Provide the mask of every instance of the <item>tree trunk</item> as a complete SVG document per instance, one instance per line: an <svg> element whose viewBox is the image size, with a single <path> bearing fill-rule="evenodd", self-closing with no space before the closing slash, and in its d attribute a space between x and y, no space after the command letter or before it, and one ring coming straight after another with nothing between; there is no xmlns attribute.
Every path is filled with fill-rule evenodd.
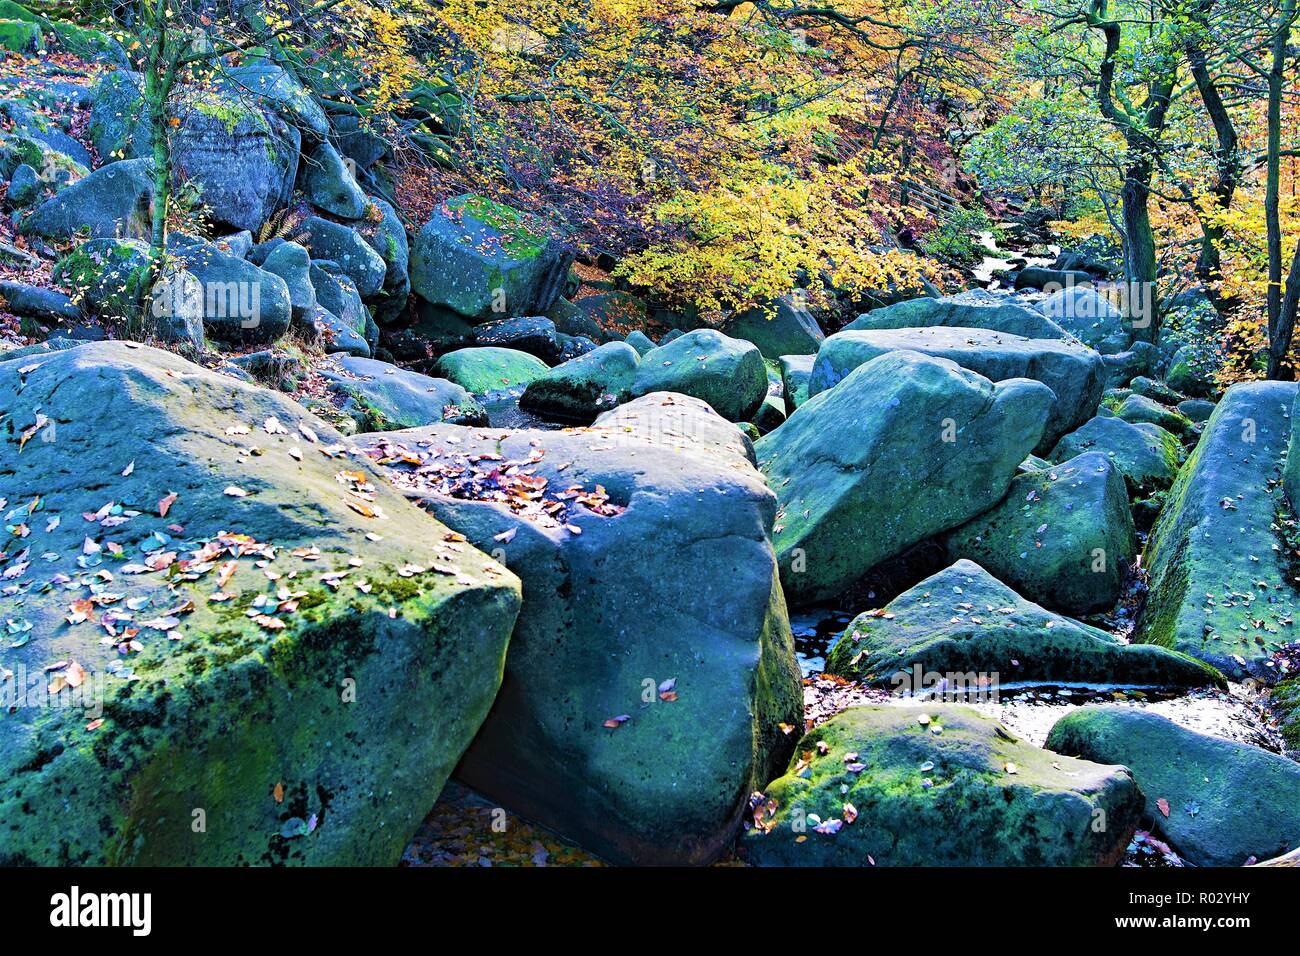
<svg viewBox="0 0 1300 956"><path fill-rule="evenodd" d="M1132 324L1135 339L1151 342L1155 340L1159 327L1155 289L1158 265L1154 233L1151 223L1149 206L1152 169L1149 162L1141 162L1128 169L1122 191L1123 255L1129 317Z"/></svg>
<svg viewBox="0 0 1300 956"><path fill-rule="evenodd" d="M1273 37L1271 65L1268 76L1266 188L1265 205L1268 263L1268 282L1266 298L1269 351L1267 376L1271 379L1282 378L1296 320L1296 308L1300 293L1294 286L1300 283L1300 245L1288 277L1286 295L1283 291L1283 237L1280 220L1281 111L1291 26L1297 14L1297 0L1286 0L1281 11L1281 20Z"/></svg>

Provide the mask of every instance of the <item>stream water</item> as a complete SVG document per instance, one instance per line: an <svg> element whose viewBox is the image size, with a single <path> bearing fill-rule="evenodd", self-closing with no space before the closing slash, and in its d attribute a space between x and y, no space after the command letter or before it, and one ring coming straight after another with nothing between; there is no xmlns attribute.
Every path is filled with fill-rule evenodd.
<svg viewBox="0 0 1300 956"><path fill-rule="evenodd" d="M1013 683L999 686L995 697L968 701L966 705L997 719L1020 738L1041 747L1054 723L1073 708L1095 703L1119 704L1150 710L1194 731L1248 743L1279 753L1283 748L1259 695L1251 686L1234 684L1225 692L1214 690L1173 693L1157 689L1098 684L1070 684L1040 685ZM827 655L852 618L837 609L811 608L790 615L796 654L805 682L805 702L808 719L819 723L846 707L861 703L912 704L921 698L891 694L883 690L867 689L822 676Z"/></svg>

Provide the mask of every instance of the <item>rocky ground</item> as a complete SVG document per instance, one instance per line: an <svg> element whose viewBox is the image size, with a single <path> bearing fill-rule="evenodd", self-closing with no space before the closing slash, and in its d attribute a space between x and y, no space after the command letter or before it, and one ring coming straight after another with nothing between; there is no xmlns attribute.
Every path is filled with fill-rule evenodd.
<svg viewBox="0 0 1300 956"><path fill-rule="evenodd" d="M177 117L174 152L209 207L203 228L170 231L162 284L147 291L153 161L139 130L139 79L110 41L93 52L53 38L44 57L20 49L0 62L0 172L4 178L0 334L0 687L0 861L11 863L538 865L746 863L756 865L1245 865L1300 845L1296 604L1297 385L1262 381L1222 389L1171 323L1151 337L1107 297L1105 264L1005 259L988 289L810 310L794 294L712 326L662 308L573 256L542 222L472 192L444 196L415 222L390 186L385 148L304 90L282 65L252 57L232 68L244 93L210 89L226 112ZM1211 307L1195 294L1167 312Z"/></svg>

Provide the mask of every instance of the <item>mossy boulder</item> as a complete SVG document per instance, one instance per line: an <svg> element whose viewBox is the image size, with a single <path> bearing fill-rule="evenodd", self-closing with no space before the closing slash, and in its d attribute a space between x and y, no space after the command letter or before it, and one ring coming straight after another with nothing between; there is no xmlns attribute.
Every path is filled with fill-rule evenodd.
<svg viewBox="0 0 1300 956"><path fill-rule="evenodd" d="M631 392L635 396L664 391L689 395L706 402L725 419L737 422L750 420L767 395L768 379L762 355L753 343L732 338L713 329L700 329L683 335L647 353L639 364Z"/></svg>
<svg viewBox="0 0 1300 956"><path fill-rule="evenodd" d="M60 241L83 235L92 238L127 238L148 239L151 232L151 211L153 192L153 166L151 160L139 159L111 163L72 183L39 206L19 224L19 230L25 234Z"/></svg>
<svg viewBox="0 0 1300 956"><path fill-rule="evenodd" d="M1163 835L1183 858L1198 866L1240 867L1252 857L1262 861L1300 847L1300 764L1254 746L1195 732L1156 714L1123 706L1085 706L1066 715L1053 726L1046 745L1051 750L1089 760L1122 764L1130 770L1145 799L1144 822Z"/></svg>
<svg viewBox="0 0 1300 956"><path fill-rule="evenodd" d="M1129 384L1130 390L1136 394L1143 395L1165 406L1176 406L1187 398L1164 383L1144 375L1133 378Z"/></svg>
<svg viewBox="0 0 1300 956"><path fill-rule="evenodd" d="M1275 671L1269 665L1274 651L1297 638L1293 621L1298 606L1293 567L1279 532L1279 513L1283 509L1282 468L1292 433L1291 409L1298 390L1294 383L1260 382L1234 385L1224 395L1173 487L1147 544L1144 563L1149 572L1149 597L1137 621L1136 639L1180 650L1206 660L1236 680L1248 676L1272 681Z"/></svg>
<svg viewBox="0 0 1300 956"><path fill-rule="evenodd" d="M1187 399L1177 403L1176 411L1192 422L1199 423L1207 421L1214 411L1215 403L1202 399Z"/></svg>
<svg viewBox="0 0 1300 956"><path fill-rule="evenodd" d="M747 310L731 317L722 325L722 331L730 337L752 342L768 360L777 361L782 355L814 355L826 336L801 297L786 294L767 304Z"/></svg>
<svg viewBox="0 0 1300 956"><path fill-rule="evenodd" d="M963 559L909 589L880 611L868 611L853 620L827 656L827 671L847 678L902 691L920 692L926 686L916 676L935 675L984 693L1005 684L1078 682L1166 687L1224 686L1224 679L1214 669L1193 658L1150 645L1125 645L1104 631L1051 612L1023 598L974 562Z"/></svg>
<svg viewBox="0 0 1300 956"><path fill-rule="evenodd" d="M1179 436L1187 434L1192 428L1192 422L1180 413L1164 406L1146 395L1136 393L1126 396L1115 411L1116 417L1134 424L1147 423L1157 425L1166 431Z"/></svg>
<svg viewBox="0 0 1300 956"><path fill-rule="evenodd" d="M527 385L546 374L549 370L545 363L528 353L506 348L486 346L460 349L442 355L435 364L436 374L461 386L476 395Z"/></svg>
<svg viewBox="0 0 1300 956"><path fill-rule="evenodd" d="M284 395L239 382L159 350L107 341L0 364L0 498L32 503L30 541L46 558L6 557L0 615L11 622L1 671L10 690L20 681L27 700L0 720L0 860L9 865L394 865L494 700L520 598L517 578L472 548L446 549L447 528L407 503L364 458L348 456L340 435Z"/></svg>
<svg viewBox="0 0 1300 956"><path fill-rule="evenodd" d="M408 451L450 477L469 473L481 456L526 464L529 485L540 493L539 508L519 511L492 495L431 496L429 506L439 518L500 559L524 580L525 605L511 640L502 692L457 775L491 798L615 863L706 864L730 847L751 793L783 768L795 740L781 728L802 721L802 692L769 534L777 503L750 462L740 432L696 399L658 393L630 402L588 427L559 432L483 430L441 426L374 436L370 442L389 461ZM399 474L415 466L394 463Z"/></svg>
<svg viewBox="0 0 1300 956"><path fill-rule="evenodd" d="M369 196L366 216L356 227L356 232L384 260L385 272L380 291L370 297L370 303L376 322L381 325L390 324L405 311L410 297L409 260L409 246L404 225L391 204L379 197Z"/></svg>
<svg viewBox="0 0 1300 956"><path fill-rule="evenodd" d="M566 422L590 423L600 414L628 400L640 359L632 346L622 342L611 342L554 368L528 384L520 399L520 407L543 417Z"/></svg>
<svg viewBox="0 0 1300 956"><path fill-rule="evenodd" d="M45 41L43 32L39 24L18 20L0 19L0 49L21 54L30 54L45 51Z"/></svg>
<svg viewBox="0 0 1300 956"><path fill-rule="evenodd" d="M279 66L264 60L251 59L237 66L223 68L216 81L230 94L254 98L262 105L272 110L283 119L319 140L325 138L330 130L329 121L324 111L311 94L299 81Z"/></svg>
<svg viewBox="0 0 1300 956"><path fill-rule="evenodd" d="M994 383L949 361L900 350L858 366L834 388L815 396L799 407L782 426L756 445L760 467L782 504L773 535L787 596L796 604L832 598L875 565L928 538L958 526L994 506L1003 498L1019 465L1039 441L1053 395L1044 384L1021 379Z"/></svg>
<svg viewBox="0 0 1300 956"><path fill-rule="evenodd" d="M1126 570L1137 553L1135 531L1124 477L1106 455L1089 451L1061 464L1015 477L1003 502L947 535L944 542L950 559L969 558L1034 602L1067 614L1082 615L1111 608L1121 596Z"/></svg>
<svg viewBox="0 0 1300 956"><path fill-rule="evenodd" d="M1042 382L1052 390L1056 399L1046 418L1039 453L1049 450L1061 436L1086 422L1094 414L1103 394L1104 366L1098 353L1067 339L1032 339L990 330L935 327L931 328L840 332L828 338L818 353L809 385L810 396L832 388L856 367L890 351L909 350L948 359L995 382L1013 378L1027 378Z"/></svg>
<svg viewBox="0 0 1300 956"><path fill-rule="evenodd" d="M375 432L409 428L444 422L468 425L487 425L487 413L465 389L451 382L402 369L385 362L354 356L335 356L317 369L330 383L330 391L344 398L343 412L355 421L358 431Z"/></svg>
<svg viewBox="0 0 1300 956"><path fill-rule="evenodd" d="M1270 691L1269 704L1278 718L1279 727L1286 749L1294 755L1300 752L1300 679L1293 677L1279 683Z"/></svg>
<svg viewBox="0 0 1300 956"><path fill-rule="evenodd" d="M145 289L144 285L148 264L148 245L138 240L122 240L110 238L99 238L83 243L57 262L53 271L54 281L72 291L75 300L91 313L103 319L125 321L139 319Z"/></svg>
<svg viewBox="0 0 1300 956"><path fill-rule="evenodd" d="M1134 424L1115 417L1095 417L1080 428L1063 437L1047 457L1058 464L1093 450L1106 455L1124 477L1133 498L1168 488L1177 477L1180 465L1181 445L1175 436L1156 425L1145 423Z"/></svg>
<svg viewBox="0 0 1300 956"><path fill-rule="evenodd" d="M445 306L474 320L546 313L561 293L572 257L561 244L548 236L543 226L517 210L471 193L443 202L419 232L411 254L411 281L413 292L432 304Z"/></svg>
<svg viewBox="0 0 1300 956"><path fill-rule="evenodd" d="M5 200L9 205L27 207L45 198L45 191L57 192L89 175L87 166L49 143L56 136L35 132L12 131L0 133L0 177L12 180ZM18 175L25 166L30 172L26 196L20 195Z"/></svg>
<svg viewBox="0 0 1300 956"><path fill-rule="evenodd" d="M842 331L863 331L934 327L972 328L994 330L1032 339L1063 339L1067 337L1065 330L1035 310L1007 301L968 301L957 298L934 298L922 297L901 302L862 314L846 325Z"/></svg>
<svg viewBox="0 0 1300 956"><path fill-rule="evenodd" d="M867 706L850 708L805 735L786 774L768 786L756 802L754 822L740 843L743 856L756 865L794 866L1109 866L1118 863L1138 821L1142 799L1128 770L1061 756L1017 739L1000 724L963 706L942 705L935 707Z"/></svg>
<svg viewBox="0 0 1300 956"><path fill-rule="evenodd" d="M86 135L103 162L108 163L121 159L138 159L151 156L151 133L142 97L143 79L140 73L128 70L113 70L100 75L91 88L91 110Z"/></svg>
<svg viewBox="0 0 1300 956"><path fill-rule="evenodd" d="M268 113L250 98L222 94L211 90L186 90L176 110L179 123L171 139L174 186L196 188L199 200L214 222L239 230L258 232L265 222L290 199L298 169L301 134L273 113Z"/></svg>

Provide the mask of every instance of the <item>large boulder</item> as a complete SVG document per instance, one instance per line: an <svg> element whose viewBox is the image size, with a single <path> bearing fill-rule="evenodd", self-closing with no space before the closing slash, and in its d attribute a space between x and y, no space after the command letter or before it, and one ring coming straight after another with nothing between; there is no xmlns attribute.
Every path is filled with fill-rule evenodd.
<svg viewBox="0 0 1300 956"><path fill-rule="evenodd" d="M1223 678L1214 669L1189 656L1153 646L1123 644L1104 631L1051 612L1023 598L974 562L963 559L909 589L880 611L868 611L853 620L827 656L827 672L876 686L917 693L926 689L925 678L930 674L981 693L996 692L999 685L1017 682L1052 683L1079 682L1167 687L1223 686Z"/></svg>
<svg viewBox="0 0 1300 956"><path fill-rule="evenodd" d="M1123 352L1132 341L1132 332L1121 311L1090 285L1071 285L1055 292L1037 305L1042 313L1088 346L1111 354Z"/></svg>
<svg viewBox="0 0 1300 956"><path fill-rule="evenodd" d="M1119 862L1140 818L1141 796L1128 770L1065 757L1018 740L997 722L964 706L933 707L869 706L849 708L802 738L788 772L755 797L753 823L740 844L745 858L760 866L1109 866Z"/></svg>
<svg viewBox="0 0 1300 956"><path fill-rule="evenodd" d="M373 327L373 320L362 301L360 293L348 275L336 269L336 263L312 262L309 273L319 307L327 312L335 321L326 320L326 325L342 332L342 337L348 340L359 339L365 347L365 351L356 353L368 358L377 340L377 327Z"/></svg>
<svg viewBox="0 0 1300 956"><path fill-rule="evenodd" d="M1134 424L1115 417L1099 417L1090 420L1080 428L1063 437L1047 457L1050 461L1059 463L1091 451L1096 451L1106 455L1123 475L1133 497L1168 488L1179 474L1181 445L1176 437L1158 426L1147 423Z"/></svg>
<svg viewBox="0 0 1300 956"><path fill-rule="evenodd" d="M792 412L808 399L808 385L815 360L814 355L789 355L780 357L779 364L781 372L783 396L786 401L787 411Z"/></svg>
<svg viewBox="0 0 1300 956"><path fill-rule="evenodd" d="M554 322L546 317L534 316L493 320L477 325L474 330L475 345L507 348L532 354L546 362L553 362L558 359L562 350Z"/></svg>
<svg viewBox="0 0 1300 956"><path fill-rule="evenodd" d="M994 383L947 360L904 351L890 352L854 369L837 387L807 400L780 428L756 443L759 465L782 505L773 533L787 596L797 604L832 598L873 566L930 537L962 524L1001 501L1020 463L1039 441L1054 396L1042 383L1017 379Z"/></svg>
<svg viewBox="0 0 1300 956"><path fill-rule="evenodd" d="M235 96L256 99L260 104L273 111L282 119L318 140L324 139L329 132L329 121L324 111L311 94L299 81L279 66L264 60L251 59L232 67L225 67L216 78L223 90Z"/></svg>
<svg viewBox="0 0 1300 956"><path fill-rule="evenodd" d="M204 328L210 337L225 342L243 344L266 344L276 341L288 331L292 317L292 305L287 284L280 276L263 270L244 259L207 242L177 238L169 251L183 268L197 280L202 295Z"/></svg>
<svg viewBox="0 0 1300 956"><path fill-rule="evenodd" d="M784 355L811 355L816 353L825 336L818 323L799 296L785 294L769 304L747 310L729 318L722 326L722 331L730 337L751 342L757 347L765 358L775 361Z"/></svg>
<svg viewBox="0 0 1300 956"><path fill-rule="evenodd" d="M1033 309L1006 300L968 301L957 298L938 299L923 297L902 302L865 313L846 325L842 331L861 331L932 327L946 327L988 329L1034 339L1063 339L1067 337L1065 330Z"/></svg>
<svg viewBox="0 0 1300 956"><path fill-rule="evenodd" d="M0 723L0 860L9 865L393 865L491 707L521 595L515 576L470 547L448 547L448 529L407 503L364 458L348 455L340 435L289 399L149 348L107 341L0 364L0 404L9 415L0 455L0 498L34 504L24 545L5 556L0 617L9 621L3 675L35 705L12 708Z"/></svg>
<svg viewBox="0 0 1300 956"><path fill-rule="evenodd" d="M358 220L365 214L368 202L366 195L334 146L325 140L303 156L297 184L309 202L326 212L344 219Z"/></svg>
<svg viewBox="0 0 1300 956"><path fill-rule="evenodd" d="M489 718L458 769L458 776L487 796L616 863L704 864L729 848L751 793L783 767L795 740L781 728L802 721L801 688L769 533L777 503L748 459L739 431L694 399L660 393L634 401L587 428L561 432L485 430L442 426L370 437L371 453L394 465L396 481L423 498L436 516L505 562L524 581L525 605L511 641L503 687Z"/></svg>
<svg viewBox="0 0 1300 956"><path fill-rule="evenodd" d="M330 383L329 390L344 399L343 412L355 421L358 431L376 432L416 427L447 421L469 425L487 425L487 413L464 388L446 380L434 378L365 357L338 355L318 367L317 371Z"/></svg>
<svg viewBox="0 0 1300 956"><path fill-rule="evenodd" d="M405 310L410 296L409 261L409 247L405 228L393 207L382 198L371 196L368 200L367 217L357 224L356 233L383 259L386 268L380 291L371 297L371 304L376 321L381 325L391 323Z"/></svg>
<svg viewBox="0 0 1300 956"><path fill-rule="evenodd" d="M388 268L386 261L357 229L349 225L334 222L314 215L303 223L303 229L306 234L300 241L310 252L313 259L336 263L339 269L353 282L362 298L369 298L378 294L383 290Z"/></svg>
<svg viewBox="0 0 1300 956"><path fill-rule="evenodd" d="M190 184L199 187L199 201L213 220L237 230L259 231L272 214L289 200L298 169L301 133L274 114L268 114L255 103L239 97L194 91L193 100L179 109L180 124L171 136L174 185Z"/></svg>
<svg viewBox="0 0 1300 956"><path fill-rule="evenodd" d="M141 73L125 70L113 70L103 74L96 80L90 92L92 102L86 135L103 162L108 163L118 159L136 159L151 156L151 134L147 116L143 107Z"/></svg>
<svg viewBox="0 0 1300 956"><path fill-rule="evenodd" d="M1195 732L1156 714L1123 706L1088 706L1073 711L1054 724L1046 744L1053 751L1097 761L1128 766L1145 799L1144 822L1162 835L1185 860L1199 866L1240 867L1252 857L1263 861L1300 847L1300 764L1257 747Z"/></svg>
<svg viewBox="0 0 1300 956"><path fill-rule="evenodd" d="M411 255L411 285L414 292L432 304L445 306L473 320L547 313L563 289L571 258L559 243L545 235L540 226L516 210L469 193L442 203L417 235Z"/></svg>
<svg viewBox="0 0 1300 956"><path fill-rule="evenodd" d="M311 263L309 254L304 247L296 243L287 241L278 244L266 257L260 266L263 270L278 276L285 282L289 296L293 318L302 322L311 315L317 304L317 295L311 279Z"/></svg>
<svg viewBox="0 0 1300 956"><path fill-rule="evenodd" d="M640 359L635 349L625 342L610 342L582 356L559 365L528 384L520 398L519 407L545 418L568 422L590 423L600 414L628 400Z"/></svg>
<svg viewBox="0 0 1300 956"><path fill-rule="evenodd" d="M437 360L434 367L438 375L455 383L478 395L526 385L546 374L549 370L543 361L527 353L507 348L486 346L461 349L446 353Z"/></svg>
<svg viewBox="0 0 1300 956"><path fill-rule="evenodd" d="M1137 553L1135 533L1124 477L1108 457L1099 452L1088 452L1070 460L1015 477L1003 502L949 534L944 541L950 559L969 558L1034 602L1067 614L1080 615L1103 611L1113 606L1121 596L1126 570Z"/></svg>
<svg viewBox="0 0 1300 956"><path fill-rule="evenodd" d="M732 338L712 329L700 329L681 336L647 353L640 362L631 390L634 397L658 391L674 392L699 398L729 421L748 421L761 405L768 390L768 379L762 355L757 347L749 342Z"/></svg>
<svg viewBox="0 0 1300 956"><path fill-rule="evenodd" d="M58 241L67 240L82 233L92 238L148 239L151 233L151 210L153 198L153 165L151 160L137 159L107 164L73 183L40 205L20 223L19 230L25 234Z"/></svg>
<svg viewBox="0 0 1300 956"><path fill-rule="evenodd" d="M198 190L198 200L216 223L257 232L271 215L289 200L298 170L301 135L298 124L281 119L296 83L276 67L250 65L235 68L211 89L181 88L174 103L170 141L174 188L188 184ZM92 90L93 102L87 134L108 169L119 166L115 159L146 160L152 156L152 134L146 117L140 73L117 69L100 77ZM303 90L306 102L315 105Z"/></svg>
<svg viewBox="0 0 1300 956"><path fill-rule="evenodd" d="M989 330L935 327L931 328L841 332L828 338L819 351L809 384L810 396L833 387L856 367L880 355L903 349L948 359L995 382L1013 378L1030 378L1041 382L1051 389L1057 399L1047 416L1039 451L1049 450L1063 434L1079 426L1092 417L1103 395L1104 366L1098 353L1069 340L1028 338Z"/></svg>
<svg viewBox="0 0 1300 956"><path fill-rule="evenodd" d="M1237 680L1249 675L1268 680L1277 677L1270 665L1273 652L1297 638L1293 623L1298 601L1288 547L1278 534L1278 513L1283 506L1281 489L1282 467L1292 433L1291 409L1298 391L1295 383L1255 382L1230 387L1205 426L1203 435L1168 494L1168 501L1148 540L1145 558L1151 592L1137 623L1136 638L1197 655Z"/></svg>

